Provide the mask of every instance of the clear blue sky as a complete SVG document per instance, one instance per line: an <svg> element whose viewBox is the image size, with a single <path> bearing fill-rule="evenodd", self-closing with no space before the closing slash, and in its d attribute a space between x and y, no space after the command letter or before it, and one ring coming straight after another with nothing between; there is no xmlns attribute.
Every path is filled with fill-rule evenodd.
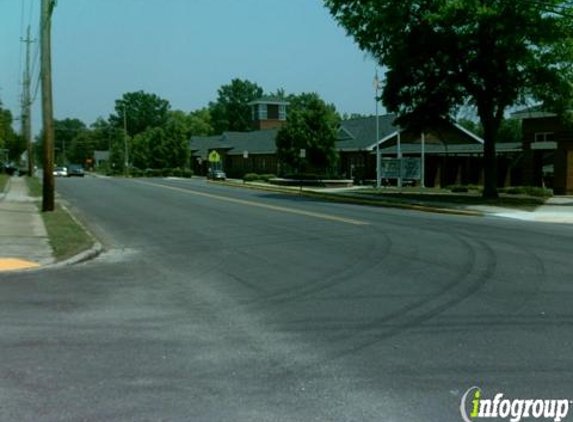
<svg viewBox="0 0 573 422"><path fill-rule="evenodd" d="M59 0L53 16L53 59L54 107L56 118L77 117L89 124L99 116L107 117L113 110L115 100L125 92L140 90L155 93L171 102L172 108L187 111L198 109L216 99L218 88L236 78L248 79L259 84L267 92L282 88L288 93L317 92L328 102L334 103L340 112L372 114L374 110L372 82L375 66L374 61L360 50L331 17L320 0ZM20 114L19 105L25 46L19 40L31 22L33 38L38 38L40 0L0 0L0 99L16 116ZM34 132L38 133L40 122L40 93L34 106ZM32 48L32 57L37 56L36 43Z"/></svg>

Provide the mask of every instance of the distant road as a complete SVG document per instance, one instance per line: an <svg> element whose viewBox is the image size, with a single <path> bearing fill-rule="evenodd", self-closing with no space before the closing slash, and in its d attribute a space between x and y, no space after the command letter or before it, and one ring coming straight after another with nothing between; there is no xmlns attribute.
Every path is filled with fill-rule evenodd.
<svg viewBox="0 0 573 422"><path fill-rule="evenodd" d="M94 261L71 267L18 274L0 274L0 421L370 421L444 422L461 420L459 408L463 392L477 384L489 398L498 391L515 398L573 398L573 227L490 218L464 217L328 203L286 195L220 186L203 180L80 178L56 180L58 193L100 238L108 251Z"/></svg>

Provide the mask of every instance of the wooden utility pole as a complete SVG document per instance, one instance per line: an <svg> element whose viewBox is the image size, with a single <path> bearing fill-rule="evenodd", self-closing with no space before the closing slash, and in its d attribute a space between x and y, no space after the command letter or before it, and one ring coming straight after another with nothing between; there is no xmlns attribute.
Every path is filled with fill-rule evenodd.
<svg viewBox="0 0 573 422"><path fill-rule="evenodd" d="M55 0L42 0L40 25L41 35L41 67L42 99L43 135L43 195L42 210L45 212L54 211L55 205L54 194L55 196L55 182L53 173L54 165L54 139L55 137L53 119L52 82L51 71L51 17L53 9L55 6Z"/></svg>
<svg viewBox="0 0 573 422"><path fill-rule="evenodd" d="M32 103L31 98L31 91L30 86L31 86L30 63L30 45L36 41L30 38L30 27L28 24L27 31L27 37L21 41L26 43L26 63L24 77L23 111L22 116L22 132L27 144L27 152L28 156L27 165L28 175L31 176L34 168L34 156L32 148L32 137L31 114L31 107Z"/></svg>

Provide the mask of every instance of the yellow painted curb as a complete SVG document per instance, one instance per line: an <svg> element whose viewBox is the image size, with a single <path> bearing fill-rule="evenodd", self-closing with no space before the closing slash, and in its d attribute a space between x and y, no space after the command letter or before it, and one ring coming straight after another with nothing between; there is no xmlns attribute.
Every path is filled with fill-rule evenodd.
<svg viewBox="0 0 573 422"><path fill-rule="evenodd" d="M34 262L19 259L11 258L0 258L0 271L9 271L39 267L40 265Z"/></svg>

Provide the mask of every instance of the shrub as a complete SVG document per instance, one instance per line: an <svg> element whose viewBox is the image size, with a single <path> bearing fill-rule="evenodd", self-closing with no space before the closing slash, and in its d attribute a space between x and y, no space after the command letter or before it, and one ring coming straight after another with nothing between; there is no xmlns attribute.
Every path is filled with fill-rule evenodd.
<svg viewBox="0 0 573 422"><path fill-rule="evenodd" d="M319 175L310 173L298 173L294 174L288 174L284 176L284 178L289 179L300 180L298 179L307 180L319 180L323 178Z"/></svg>
<svg viewBox="0 0 573 422"><path fill-rule="evenodd" d="M500 193L504 193L512 195L527 195L535 197L552 197L552 191L541 187L525 186L519 186L515 187L510 187L497 189Z"/></svg>
<svg viewBox="0 0 573 422"><path fill-rule="evenodd" d="M183 169L181 172L181 176L185 178L191 178L193 175L193 171L190 169Z"/></svg>
<svg viewBox="0 0 573 422"><path fill-rule="evenodd" d="M269 182L270 179L272 179L276 178L276 175L274 174L263 174L259 176L259 180L266 182Z"/></svg>
<svg viewBox="0 0 573 422"><path fill-rule="evenodd" d="M457 185L452 185L447 187L447 190L449 190L453 193L465 193L469 192L469 188L467 186Z"/></svg>
<svg viewBox="0 0 573 422"><path fill-rule="evenodd" d="M182 175L182 170L179 168L176 168L172 169L172 175L175 177L181 177Z"/></svg>
<svg viewBox="0 0 573 422"><path fill-rule="evenodd" d="M161 170L155 169L151 169L149 168L145 170L145 175L148 177L161 177Z"/></svg>
<svg viewBox="0 0 573 422"><path fill-rule="evenodd" d="M246 182L251 182L260 180L260 178L258 174L254 173L248 173L243 176L243 180Z"/></svg>
<svg viewBox="0 0 573 422"><path fill-rule="evenodd" d="M173 175L172 170L173 169L168 168L164 168L160 170L160 173L162 177L171 177Z"/></svg>

